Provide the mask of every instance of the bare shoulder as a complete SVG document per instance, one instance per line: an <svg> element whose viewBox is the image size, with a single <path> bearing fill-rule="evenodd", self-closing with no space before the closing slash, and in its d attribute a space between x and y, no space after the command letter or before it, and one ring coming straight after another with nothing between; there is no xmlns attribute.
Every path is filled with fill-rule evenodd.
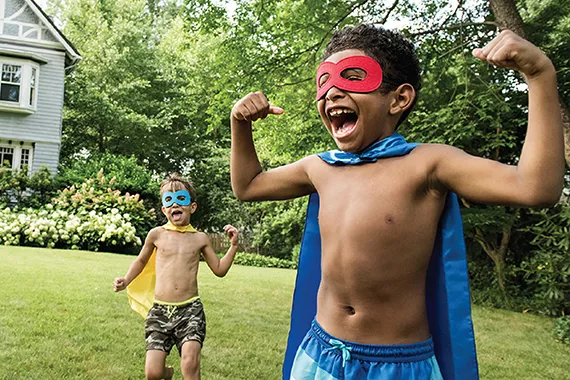
<svg viewBox="0 0 570 380"><path fill-rule="evenodd" d="M318 155L317 154L314 154L307 156L297 161L297 164L301 165L306 169L304 170L308 172L311 169L319 165L324 162L318 157Z"/></svg>
<svg viewBox="0 0 570 380"><path fill-rule="evenodd" d="M298 163L302 164L304 167L306 172L309 172L311 170L315 170L313 169L319 170L324 166L329 166L329 164L328 164L316 154L312 154L312 155L307 156L298 161Z"/></svg>
<svg viewBox="0 0 570 380"><path fill-rule="evenodd" d="M161 227L156 227L152 229L151 229L147 235L147 241L148 241L152 242L157 240L161 235L164 231L165 230Z"/></svg>
<svg viewBox="0 0 570 380"><path fill-rule="evenodd" d="M210 239L208 235L206 233L202 232L199 231L194 234L196 241L198 241L199 242L201 246L205 246L209 244L210 244Z"/></svg>

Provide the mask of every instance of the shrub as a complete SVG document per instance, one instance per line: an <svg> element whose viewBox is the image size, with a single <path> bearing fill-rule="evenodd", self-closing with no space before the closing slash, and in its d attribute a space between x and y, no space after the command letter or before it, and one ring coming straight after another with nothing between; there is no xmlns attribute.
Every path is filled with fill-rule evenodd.
<svg viewBox="0 0 570 380"><path fill-rule="evenodd" d="M78 157L61 164L56 179L59 188L69 187L73 185L77 187L81 185L87 178L95 178L103 167L107 178L116 178L115 189L119 190L124 193L139 194L144 199L146 199L154 205L157 201L159 197L159 181L153 177L150 171L138 163L135 157L129 157L107 153L102 154L94 154L87 157Z"/></svg>
<svg viewBox="0 0 570 380"><path fill-rule="evenodd" d="M46 204L50 197L54 194L55 190L55 186L54 179L52 175L47 166L42 166L39 170L32 175L28 183L29 191L30 189L33 195L31 199L36 202L40 205Z"/></svg>
<svg viewBox="0 0 570 380"><path fill-rule="evenodd" d="M29 245L33 246L95 250L102 250L114 252L134 253L148 232L155 224L154 209L147 210L138 194L131 196L128 192L124 195L114 188L115 179L107 181L101 170L96 179L87 179L79 187L72 186L59 191L57 197L40 209L24 208L19 205L12 210L7 207L0 216L0 243L7 245Z"/></svg>
<svg viewBox="0 0 570 380"><path fill-rule="evenodd" d="M264 254L283 259L291 259L294 252L294 247L301 241L304 227L304 220L306 213L307 198L298 198L293 200L280 202L271 202L261 203L257 211L260 215L258 223L253 229L254 247L260 250Z"/></svg>
<svg viewBox="0 0 570 380"><path fill-rule="evenodd" d="M274 268L297 269L297 263L289 260L280 259L272 257L251 253L240 253L242 252L236 254L234 261L235 264L250 266L261 267Z"/></svg>
<svg viewBox="0 0 570 380"><path fill-rule="evenodd" d="M531 242L535 247L532 257L521 263L520 269L524 274L524 278L529 287L533 289L542 312L553 316L570 313L570 235L568 229L570 222L570 205L562 204L553 208L537 211L542 219L529 229L536 235Z"/></svg>
<svg viewBox="0 0 570 380"><path fill-rule="evenodd" d="M556 319L554 325L554 338L558 341L570 345L570 316L566 316Z"/></svg>
<svg viewBox="0 0 570 380"><path fill-rule="evenodd" d="M113 214L128 215L128 219L136 231L139 238L143 239L151 228L155 226L156 220L154 209L148 210L138 194L130 195L128 192L122 196L120 190L115 189L116 178L107 181L101 168L96 179L91 178L86 180L79 187L72 186L59 192L57 197L52 200L52 205L54 209L68 212L69 214L82 215L92 215L91 212L94 211L96 215L102 215Z"/></svg>
<svg viewBox="0 0 570 380"><path fill-rule="evenodd" d="M5 167L0 167L0 203L8 204L14 201L19 202L22 198L24 192L28 186L29 179L27 166L26 166L20 170L13 169Z"/></svg>
<svg viewBox="0 0 570 380"><path fill-rule="evenodd" d="M0 243L7 245L22 245L55 248L64 248L94 250L119 251L124 252L141 246L141 239L136 236L136 231L130 220L130 214L120 214L116 208L109 214L93 211L89 212L81 211L76 215L62 210L56 210L49 203L44 210L36 210L29 208L18 211L11 211L8 207L0 215Z"/></svg>

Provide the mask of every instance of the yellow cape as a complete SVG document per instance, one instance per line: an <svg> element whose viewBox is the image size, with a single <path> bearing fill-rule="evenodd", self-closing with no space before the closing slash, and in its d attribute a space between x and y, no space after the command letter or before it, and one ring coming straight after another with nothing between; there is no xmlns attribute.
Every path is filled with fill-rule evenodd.
<svg viewBox="0 0 570 380"><path fill-rule="evenodd" d="M146 319L149 310L152 306L154 302L155 292L154 294L156 278L156 246L149 260L141 272L127 287L127 292L129 303L132 309ZM189 232L193 233L198 231L190 225L179 227L174 225L169 222L161 227L167 230L171 230L181 232Z"/></svg>

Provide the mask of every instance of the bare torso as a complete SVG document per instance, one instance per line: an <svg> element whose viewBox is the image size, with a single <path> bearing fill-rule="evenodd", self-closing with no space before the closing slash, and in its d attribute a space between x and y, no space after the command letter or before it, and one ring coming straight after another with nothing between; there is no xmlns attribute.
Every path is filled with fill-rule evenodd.
<svg viewBox="0 0 570 380"><path fill-rule="evenodd" d="M439 220L444 206L445 195L429 189L427 169L422 159L421 149L417 148L407 156L382 159L377 162L362 165L334 166L315 160L310 171L311 179L320 196L319 220L322 242L322 278L318 296L317 321L331 334L345 340L370 344L390 344L411 343L427 339L430 335L427 320L425 300L425 279Z"/></svg>
<svg viewBox="0 0 570 380"><path fill-rule="evenodd" d="M156 274L155 299L165 302L182 302L198 295L197 276L201 252L206 240L203 233L199 232L193 233L182 233L175 231L171 231L160 228L158 237L154 242L157 249L156 256Z"/></svg>

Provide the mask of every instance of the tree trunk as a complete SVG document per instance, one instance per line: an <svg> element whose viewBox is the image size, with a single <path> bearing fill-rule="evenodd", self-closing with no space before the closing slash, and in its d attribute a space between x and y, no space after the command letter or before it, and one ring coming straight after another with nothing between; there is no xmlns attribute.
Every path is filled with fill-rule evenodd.
<svg viewBox="0 0 570 380"><path fill-rule="evenodd" d="M516 6L515 0L489 0L491 10L500 29L508 29L520 36L526 39L526 34L524 30L524 23ZM565 151L565 159L568 166L570 166L570 111L560 98L560 110L562 117Z"/></svg>
<svg viewBox="0 0 570 380"><path fill-rule="evenodd" d="M500 291L506 296L505 287L505 261L512 232L513 225L516 218L513 218L512 223L503 227L501 240L498 246L487 240L482 232L479 228L475 228L475 239L480 245L486 253L492 260L495 265L495 270Z"/></svg>

